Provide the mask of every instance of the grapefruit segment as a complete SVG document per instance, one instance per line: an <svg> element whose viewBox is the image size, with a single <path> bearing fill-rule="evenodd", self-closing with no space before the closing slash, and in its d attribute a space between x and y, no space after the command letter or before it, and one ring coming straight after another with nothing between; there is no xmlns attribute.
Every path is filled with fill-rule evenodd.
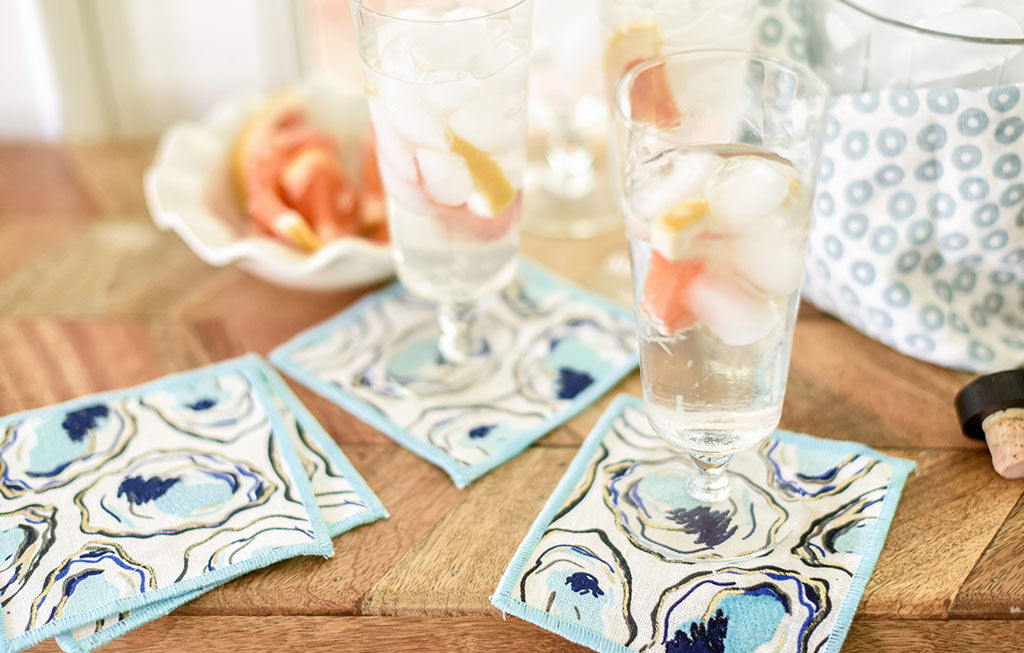
<svg viewBox="0 0 1024 653"><path fill-rule="evenodd" d="M281 239L294 245L302 251L311 252L317 250L323 244L302 216L286 206L275 196L269 195L262 195L256 198L250 198L250 204L257 209L252 213L253 219L252 226L258 231Z"/></svg>
<svg viewBox="0 0 1024 653"><path fill-rule="evenodd" d="M455 207L435 205L434 211L437 218L448 232L451 237L459 239L470 239L482 242L487 242L499 239L505 235L517 223L521 207L521 193L515 193L514 198L503 210L493 217L483 217L476 213L466 205Z"/></svg>
<svg viewBox="0 0 1024 653"><path fill-rule="evenodd" d="M264 150L280 130L301 120L303 110L296 97L289 93L281 93L269 99L266 104L248 118L236 141L231 160L232 175L237 195L241 204L245 204L248 193L254 189L251 171L253 159Z"/></svg>
<svg viewBox="0 0 1024 653"><path fill-rule="evenodd" d="M254 228L282 239L305 251L316 250L326 239L363 234L375 238L385 238L383 198L379 174L369 181L370 192L377 200L372 212L362 211L371 218L363 220L360 205L360 195L344 171L338 144L330 134L312 124L296 95L286 92L273 97L248 119L236 140L230 161L231 173L240 204L244 206ZM367 168L376 168L376 159L365 155L373 150L372 140L363 149L363 177Z"/></svg>
<svg viewBox="0 0 1024 653"><path fill-rule="evenodd" d="M653 22L635 23L612 36L605 51L605 68L609 93L626 72L640 62L659 56L662 44L657 23ZM664 64L646 70L635 78L630 95L630 105L631 117L635 120L666 126L677 126L681 120L682 114L676 103Z"/></svg>
<svg viewBox="0 0 1024 653"><path fill-rule="evenodd" d="M685 301L687 287L703 272L705 266L703 260L695 258L679 261L669 260L656 251L652 251L649 267L643 286L641 298L641 308L660 330L667 334L677 333L694 325L697 319Z"/></svg>
<svg viewBox="0 0 1024 653"><path fill-rule="evenodd" d="M346 235L355 235L358 230L358 197L341 169L338 160L323 149L315 146L308 146L301 149L286 162L280 173L279 182L287 204L308 220L320 238L329 239Z"/></svg>

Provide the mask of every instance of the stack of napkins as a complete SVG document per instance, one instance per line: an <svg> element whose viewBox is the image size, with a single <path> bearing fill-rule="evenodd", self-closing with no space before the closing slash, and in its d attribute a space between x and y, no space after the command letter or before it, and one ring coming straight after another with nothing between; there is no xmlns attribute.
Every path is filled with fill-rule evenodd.
<svg viewBox="0 0 1024 653"><path fill-rule="evenodd" d="M66 651L89 651L239 575L292 556L333 554L332 537L352 528L387 516L383 507L338 448L274 372L258 358L249 356L117 391L17 414L0 420L0 614L0 652L21 650L53 636Z"/></svg>

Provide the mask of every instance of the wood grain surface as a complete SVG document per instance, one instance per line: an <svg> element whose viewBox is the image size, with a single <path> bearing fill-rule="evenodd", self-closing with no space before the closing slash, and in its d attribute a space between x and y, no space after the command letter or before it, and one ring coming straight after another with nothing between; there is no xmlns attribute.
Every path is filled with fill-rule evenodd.
<svg viewBox="0 0 1024 653"><path fill-rule="evenodd" d="M136 383L249 351L265 354L279 342L354 302L363 292L309 294L272 287L233 269L207 267L174 234L158 232L149 219L140 188L141 173L153 154L153 143L59 147L25 144L0 145L0 414ZM291 384L389 509L391 518L338 537L335 557L290 560L238 579L109 645L110 651L504 651L574 651L580 648L523 621L503 618L487 601L515 548L599 416L616 392L640 393L635 373L593 406L507 464L461 491L439 470L304 388ZM1024 649L1024 483L1003 480L993 472L985 445L961 437L952 408L953 394L971 377L904 357L807 305L798 322L782 427L826 437L857 440L918 462L847 640L844 651L1009 651ZM582 284L607 291L605 260L624 246L621 234L584 241L559 241L525 236L523 251ZM36 647L41 651L56 650L52 642Z"/></svg>

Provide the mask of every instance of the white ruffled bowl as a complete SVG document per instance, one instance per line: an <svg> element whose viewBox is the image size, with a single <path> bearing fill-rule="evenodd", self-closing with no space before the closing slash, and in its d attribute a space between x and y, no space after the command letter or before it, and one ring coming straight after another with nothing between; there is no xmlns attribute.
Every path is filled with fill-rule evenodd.
<svg viewBox="0 0 1024 653"><path fill-rule="evenodd" d="M162 135L153 164L145 172L144 187L148 207L155 224L163 230L173 229L201 259L214 266L235 264L258 278L277 285L306 290L335 290L363 286L384 280L394 274L389 245L349 236L331 241L312 254L303 253L271 237L250 233L246 216L235 200L230 173L230 159L236 138L250 114L266 100L256 96L230 100L216 107L202 122L178 122ZM314 124L335 136L341 147L351 178L356 178L360 142L368 126L365 98L330 83L312 80L294 89Z"/></svg>

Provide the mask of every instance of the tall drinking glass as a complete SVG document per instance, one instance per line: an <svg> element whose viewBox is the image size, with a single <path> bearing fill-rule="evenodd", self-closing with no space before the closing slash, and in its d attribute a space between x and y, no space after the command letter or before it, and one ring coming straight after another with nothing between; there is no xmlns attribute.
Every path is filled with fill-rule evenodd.
<svg viewBox="0 0 1024 653"><path fill-rule="evenodd" d="M752 536L705 549L700 556L729 559L756 555L773 546L785 523L756 513L764 507L745 483L742 491L730 492L732 476L726 469L733 455L756 445L776 429L781 415L828 98L826 90L808 70L761 55L741 51L710 50L679 53L643 62L632 68L617 84L614 99L622 197L630 247L645 410L654 431L669 444L686 451L692 463L687 485L691 499L708 505L709 516L720 510L752 519Z"/></svg>
<svg viewBox="0 0 1024 653"><path fill-rule="evenodd" d="M388 375L399 384L418 393L446 392L470 384L484 371L492 368L500 349L486 339L475 308L477 300L506 286L516 274L523 169L525 164L527 91L532 11L531 0L351 0L387 206L394 255L400 280L416 296L439 303L437 324L424 325L393 352ZM424 342L436 343L437 352L424 351Z"/></svg>

